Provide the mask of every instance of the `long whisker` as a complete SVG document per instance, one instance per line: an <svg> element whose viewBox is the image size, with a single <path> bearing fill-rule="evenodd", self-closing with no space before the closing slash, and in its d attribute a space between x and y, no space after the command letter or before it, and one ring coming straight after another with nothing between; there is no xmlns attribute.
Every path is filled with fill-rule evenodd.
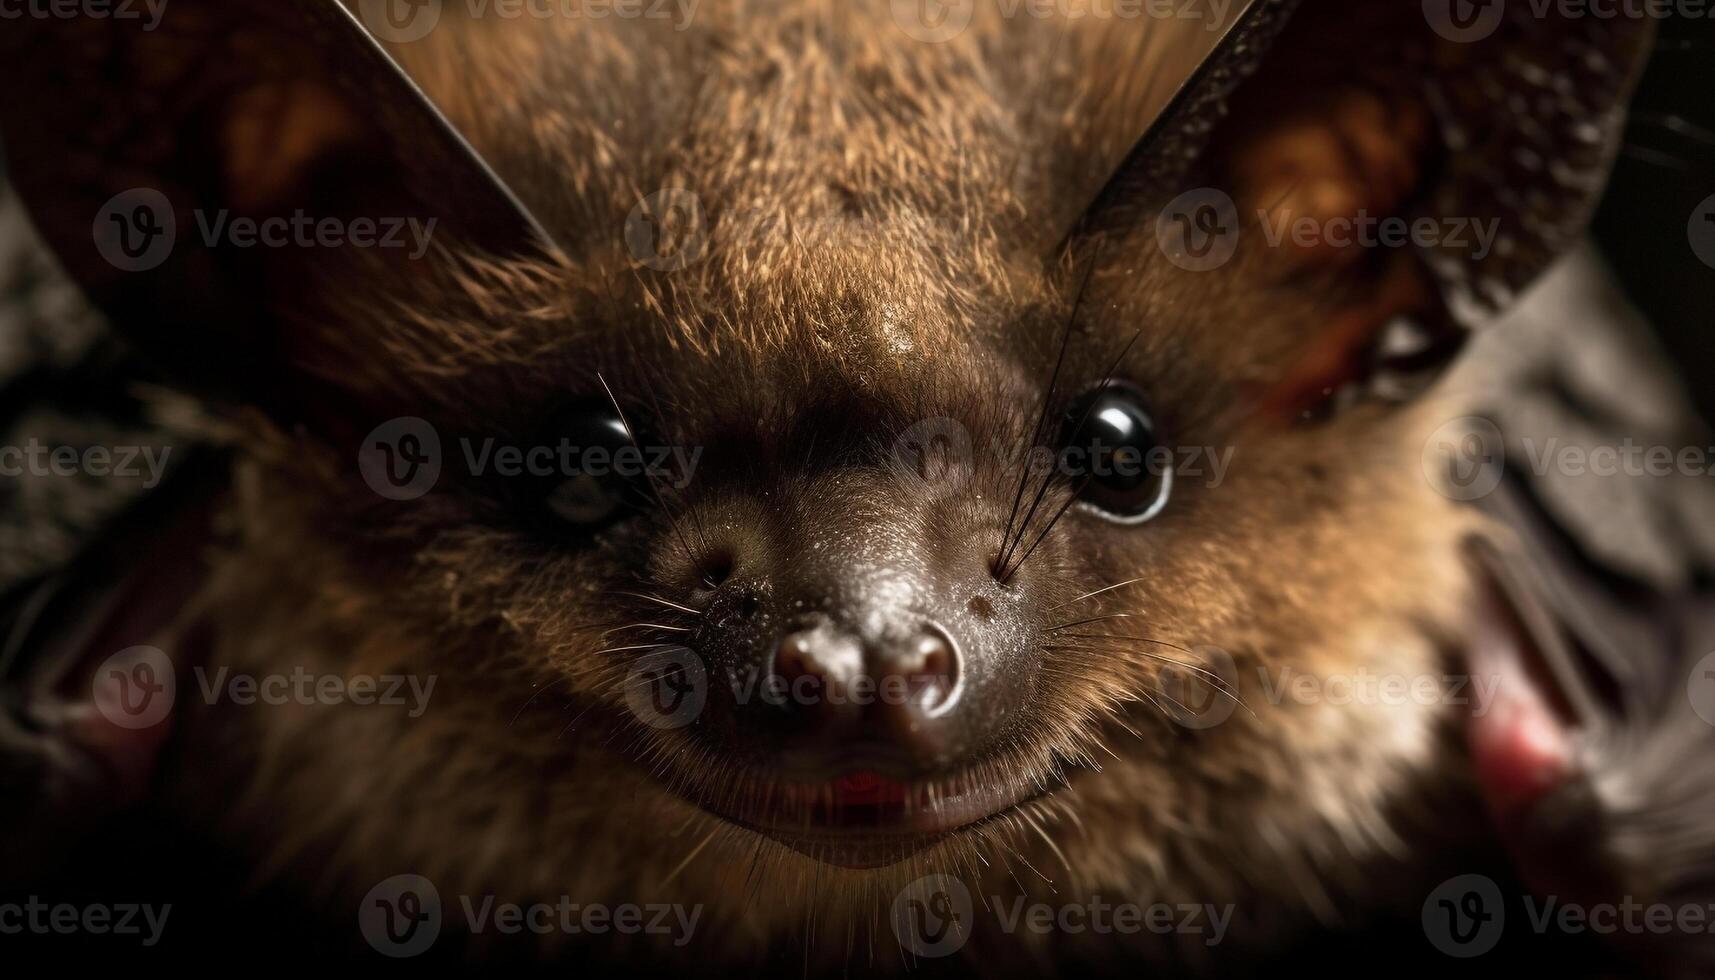
<svg viewBox="0 0 1715 980"><path fill-rule="evenodd" d="M660 597L645 593L628 591L616 591L609 594L641 599L658 603L673 609L693 615L700 615L700 611L686 606L675 603Z"/></svg>
<svg viewBox="0 0 1715 980"><path fill-rule="evenodd" d="M1040 439L1065 360L1071 336L1076 325L1078 309L1094 268L1093 261L1084 276L1073 306L1073 310L1064 330L1057 358L1048 383L1044 391L1038 418L1024 452L1020 463L1021 471L1019 483L1003 536L1002 548L993 571L997 572L1004 566L1013 541L1014 522L1028 482L1030 456Z"/></svg>
<svg viewBox="0 0 1715 980"><path fill-rule="evenodd" d="M1011 578L1037 548L1067 511L1083 489L1083 484L1056 512L1019 561L1008 570L1003 564L999 579L1003 584ZM1096 390L1098 396L1112 383L1114 373L1143 333L1140 327L1125 344L1103 375L1103 380ZM1072 430L1080 430L1101 399L1090 398L1090 403ZM1056 476L1051 468L1037 497L1038 504ZM1024 534L1035 511L1035 503L1020 527L1019 541L1023 540Z"/></svg>
<svg viewBox="0 0 1715 980"><path fill-rule="evenodd" d="M1141 613L1119 613L1094 617L1058 625L1047 627L1045 632L1054 632L1079 626L1102 622L1125 619L1143 618Z"/></svg>
<svg viewBox="0 0 1715 980"><path fill-rule="evenodd" d="M1148 577L1137 577L1085 593L1077 597L1049 607L1045 611L1051 612L1072 604L1084 601L1099 595L1125 587L1146 581Z"/></svg>
<svg viewBox="0 0 1715 980"><path fill-rule="evenodd" d="M645 479L657 505L667 517L676 537L678 538L688 557L694 559L700 553L690 547L676 514L667 506L654 475L645 466ZM614 409L633 446L641 456L644 455L635 430L630 423L612 390L602 374L598 372L596 376Z"/></svg>

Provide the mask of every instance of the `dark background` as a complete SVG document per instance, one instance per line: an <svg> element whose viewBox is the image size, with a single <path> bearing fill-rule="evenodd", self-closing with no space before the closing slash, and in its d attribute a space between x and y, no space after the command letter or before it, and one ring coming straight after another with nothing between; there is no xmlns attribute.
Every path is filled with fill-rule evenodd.
<svg viewBox="0 0 1715 980"><path fill-rule="evenodd" d="M1697 206L1715 192L1715 15L1697 19L1672 19L1662 22L1658 49L1647 70L1633 107L1615 174L1595 220L1595 235L1632 297L1657 328L1663 346L1685 375L1690 392L1705 422L1715 418L1715 270L1702 263L1689 247L1686 229Z"/></svg>

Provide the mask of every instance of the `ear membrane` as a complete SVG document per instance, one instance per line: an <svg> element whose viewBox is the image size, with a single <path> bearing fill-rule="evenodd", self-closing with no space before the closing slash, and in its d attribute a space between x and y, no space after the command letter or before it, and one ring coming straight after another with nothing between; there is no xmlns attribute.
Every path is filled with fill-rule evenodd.
<svg viewBox="0 0 1715 980"><path fill-rule="evenodd" d="M300 370L326 355L315 330L362 331L363 324L335 323L325 300L428 277L427 263L409 262L429 246L471 256L538 254L550 245L543 230L341 5L323 0L176 0L150 31L122 18L35 18L17 22L0 39L0 84L15 95L0 102L0 126L9 174L42 234L69 270L130 338L164 369L203 393L252 401L295 419L324 395Z"/></svg>
<svg viewBox="0 0 1715 980"><path fill-rule="evenodd" d="M1184 191L1211 187L1231 195L1239 217L1238 262L1214 274L1251 276L1246 289L1293 289L1329 300L1330 314L1291 342L1304 354L1257 396L1269 413L1295 420L1341 402L1346 391L1378 392L1391 401L1411 396L1440 372L1470 330L1490 321L1583 233L1618 147L1624 110L1654 33L1649 18L1599 18L1533 4L1463 5L1458 0L1362 4L1334 0L1258 1L1114 177L1086 219L1086 230L1131 229L1157 220L1163 206Z"/></svg>

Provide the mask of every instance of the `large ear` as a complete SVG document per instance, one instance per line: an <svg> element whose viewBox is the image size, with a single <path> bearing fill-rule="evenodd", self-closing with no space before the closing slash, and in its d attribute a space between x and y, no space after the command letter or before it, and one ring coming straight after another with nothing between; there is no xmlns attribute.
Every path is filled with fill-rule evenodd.
<svg viewBox="0 0 1715 980"><path fill-rule="evenodd" d="M1414 367L1441 367L1468 330L1490 320L1583 232L1606 180L1621 134L1625 107L1654 35L1649 17L1589 17L1567 7L1486 0L1435 0L1358 4L1336 0L1259 0L1134 151L1088 212L1084 230L1136 227L1168 219L1162 207L1181 192L1220 192L1233 200L1240 267L1268 269L1266 282L1311 284L1350 297L1350 315L1331 317L1328 335L1304 340L1305 358L1269 397L1284 411L1302 409L1301 400L1377 370L1384 342L1407 352ZM1403 339L1385 328L1404 319L1424 328Z"/></svg>
<svg viewBox="0 0 1715 980"><path fill-rule="evenodd" d="M364 323L336 323L330 300L426 276L427 265L451 253L502 256L542 251L549 243L537 223L336 0L175 0L169 5L136 5L136 16L30 18L11 23L0 39L0 135L11 177L42 234L69 270L146 355L202 393L239 397L295 421L331 410L310 366L318 356L316 331L365 331Z"/></svg>

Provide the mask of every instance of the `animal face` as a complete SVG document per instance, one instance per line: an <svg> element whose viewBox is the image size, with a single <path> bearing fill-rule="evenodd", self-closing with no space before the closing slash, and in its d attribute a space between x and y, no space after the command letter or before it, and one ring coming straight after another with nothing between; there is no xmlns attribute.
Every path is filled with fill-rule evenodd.
<svg viewBox="0 0 1715 980"><path fill-rule="evenodd" d="M505 192L380 68L382 106L353 100L352 67L287 10L231 35L214 69L201 57L230 13L186 3L185 29L146 57L191 98L174 126L197 137L202 168L169 168L184 199L248 214L395 214L440 223L425 253L197 250L139 288L166 312L138 331L203 391L221 391L218 353L240 351L246 402L231 527L192 645L207 664L397 670L439 678L436 706L408 724L377 713L191 714L189 731L235 737L169 779L194 811L215 785L242 789L246 803L209 821L238 846L343 895L410 868L461 892L648 896L709 905L722 950L754 952L826 914L866 924L903 883L933 871L1032 895L1053 882L1161 901L1243 901L1260 928L1351 900L1393 836L1422 833L1413 808L1459 785L1446 707L1281 702L1270 679L1438 675L1458 653L1466 580L1454 547L1467 520L1423 478L1422 446L1443 409L1398 398L1403 371L1445 359L1457 330L1446 296L1490 298L1559 246L1550 229L1494 206L1496 172L1454 159L1443 112L1505 59L1459 49L1413 11L1353 13L1318 3L1247 6L1229 30L980 17L954 39L925 43L877 12L834 5L709 5L689 31L634 24L451 22L390 52L503 180ZM1351 248L1329 238L1271 240L1271 229L1418 216L1451 203L1474 226L1503 222L1506 255ZM1561 26L1519 22L1502 39L1593 97L1623 93L1629 59L1583 79ZM440 444L428 492L382 495L365 475L409 476L425 435ZM1568 167L1596 166L1602 150L1547 136ZM840 956L845 927L806 942L813 955ZM222 287L195 301L159 295L213 279ZM1228 42L1185 87L1184 68Z"/></svg>

